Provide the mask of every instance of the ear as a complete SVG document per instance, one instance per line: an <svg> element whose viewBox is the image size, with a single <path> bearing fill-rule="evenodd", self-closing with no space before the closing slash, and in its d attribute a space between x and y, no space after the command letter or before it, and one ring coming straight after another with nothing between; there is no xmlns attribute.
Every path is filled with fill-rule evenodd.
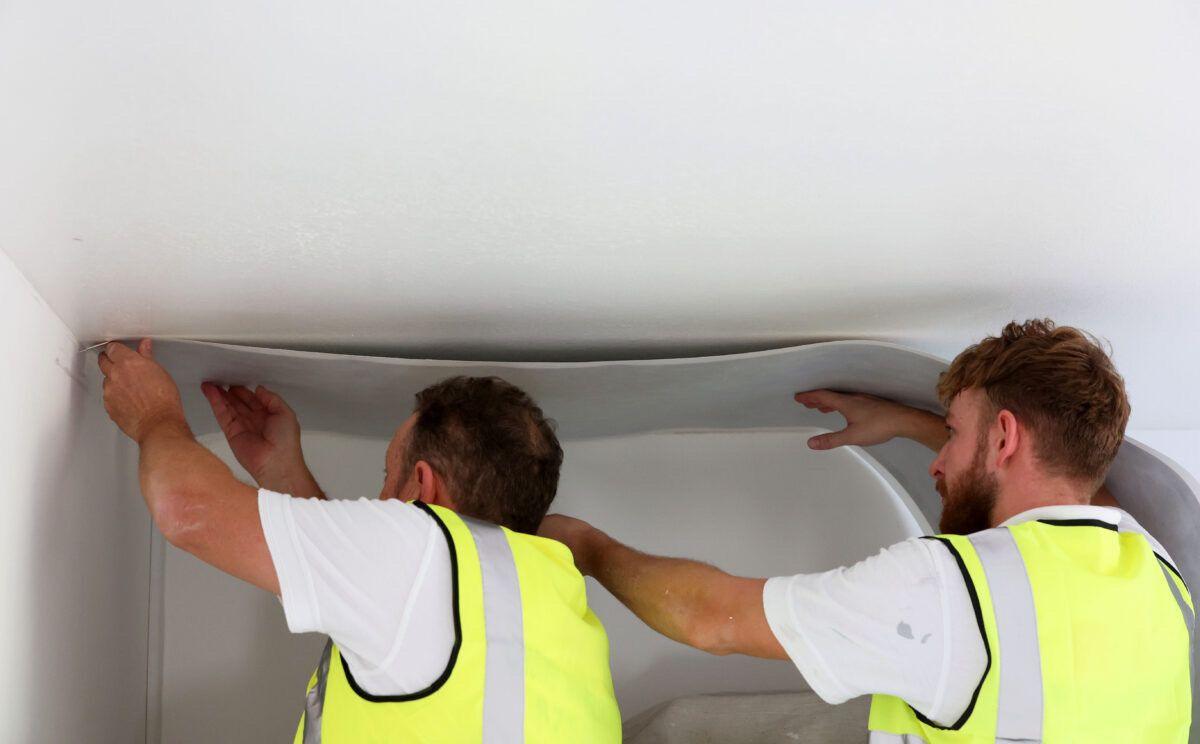
<svg viewBox="0 0 1200 744"><path fill-rule="evenodd" d="M1021 433L1014 415L1008 409L1002 409L997 416L996 420L1000 433L1000 438L997 444L996 459L997 468L1001 468L1011 464L1021 444Z"/></svg>
<svg viewBox="0 0 1200 744"><path fill-rule="evenodd" d="M424 460L420 460L414 465L413 472L413 478L415 482L417 490L416 499L424 503L436 503L436 495L435 480L433 476L433 471L430 465Z"/></svg>
<svg viewBox="0 0 1200 744"><path fill-rule="evenodd" d="M452 510L456 508L453 500L448 493L443 480L427 461L421 460L414 465L414 474L418 491L417 499L428 504L441 506Z"/></svg>

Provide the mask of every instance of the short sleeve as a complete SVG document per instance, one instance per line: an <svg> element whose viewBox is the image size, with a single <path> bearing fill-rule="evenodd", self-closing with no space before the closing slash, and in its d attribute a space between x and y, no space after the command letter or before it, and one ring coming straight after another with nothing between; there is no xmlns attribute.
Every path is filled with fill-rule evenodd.
<svg viewBox="0 0 1200 744"><path fill-rule="evenodd" d="M771 578L764 587L764 610L770 627L812 689L825 701L836 704L866 694L887 694L900 697L933 721L952 722L965 710L986 666L986 654L962 576L948 551L938 543L915 538L889 547L855 565L820 573Z"/></svg>
<svg viewBox="0 0 1200 744"><path fill-rule="evenodd" d="M378 694L396 694L421 689L442 672L454 642L449 551L439 526L428 513L404 501L302 499L262 489L258 492L260 519L279 582L281 599L289 630L295 633L324 632L338 643L362 686Z"/></svg>

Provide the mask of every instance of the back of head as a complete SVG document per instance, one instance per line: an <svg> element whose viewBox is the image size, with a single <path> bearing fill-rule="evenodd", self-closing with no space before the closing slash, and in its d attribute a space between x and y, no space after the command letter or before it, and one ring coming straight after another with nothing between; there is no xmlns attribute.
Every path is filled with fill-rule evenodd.
<svg viewBox="0 0 1200 744"><path fill-rule="evenodd" d="M428 462L444 480L453 495L458 512L521 531L534 534L556 494L563 454L551 422L524 391L497 377L453 377L426 388L416 395L415 419L406 448L406 469L411 469L419 459Z"/></svg>
<svg viewBox="0 0 1200 744"><path fill-rule="evenodd" d="M1106 352L1095 338L1073 327L1057 327L1048 319L1009 323L998 337L989 337L961 352L940 379L937 393L946 407L959 392L971 388L983 389L995 412L1007 409L1033 434L1035 456L1042 467L1051 475L1099 484L1104 478L1121 445L1130 410L1124 383Z"/></svg>

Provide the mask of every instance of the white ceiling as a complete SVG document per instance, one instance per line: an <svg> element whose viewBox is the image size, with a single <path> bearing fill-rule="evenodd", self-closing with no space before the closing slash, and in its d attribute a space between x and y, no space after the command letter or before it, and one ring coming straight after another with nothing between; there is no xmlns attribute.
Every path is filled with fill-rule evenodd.
<svg viewBox="0 0 1200 744"><path fill-rule="evenodd" d="M1200 397L1188 393L1200 362L1195 342L1200 325L1200 9L1190 2L794 3L572 3L526 0L423 3L337 2L90 3L79 0L9 0L0 11L0 245L82 340L143 334L311 348L481 359L581 359L747 350L836 337L893 340L946 356L1012 318L1046 314L1108 337L1133 392L1136 427L1196 428Z"/></svg>

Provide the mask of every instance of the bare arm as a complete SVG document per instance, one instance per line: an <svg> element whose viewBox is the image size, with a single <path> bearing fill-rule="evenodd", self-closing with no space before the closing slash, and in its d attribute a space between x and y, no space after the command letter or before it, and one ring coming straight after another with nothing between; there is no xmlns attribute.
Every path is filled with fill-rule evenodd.
<svg viewBox="0 0 1200 744"><path fill-rule="evenodd" d="M119 343L110 343L98 359L104 378L104 405L111 418L139 447L139 477L142 493L151 516L168 541L225 572L278 594L278 581L259 518L255 489L238 481L226 465L196 441L185 420L177 388L167 372L153 360L149 339L144 339L136 352Z"/></svg>
<svg viewBox="0 0 1200 744"><path fill-rule="evenodd" d="M911 439L938 453L948 438L944 418L936 414L870 395L842 393L829 390L812 390L795 394L795 400L810 409L816 409L823 413L839 413L847 422L843 429L811 438L808 445L814 450L825 450L847 445L867 446L884 443L898 437Z"/></svg>
<svg viewBox="0 0 1200 744"><path fill-rule="evenodd" d="M538 534L564 542L572 551L579 569L597 580L650 627L672 639L714 654L742 654L766 658L784 659L788 657L767 623L762 598L765 579L736 577L707 564L689 560L648 555L628 547L582 521L561 515L551 515L545 519ZM870 446L903 435L938 451L948 438L942 417L876 397L820 390L796 394L796 401L826 413L839 412L848 422L843 430L813 437L808 445L821 451L845 445Z"/></svg>
<svg viewBox="0 0 1200 744"><path fill-rule="evenodd" d="M552 514L543 522L539 534L565 543L570 547L582 572L595 578L644 622L658 632L674 640L716 655L741 654L765 658L786 659L786 653L767 624L762 598L765 579L736 577L702 562L649 555L624 545L580 520Z"/></svg>
<svg viewBox="0 0 1200 744"><path fill-rule="evenodd" d="M196 440L184 421L164 421L150 428L140 441L139 478L144 499L157 526L170 543L220 570L279 595L279 583L260 522L256 489L238 481L228 467Z"/></svg>
<svg viewBox="0 0 1200 744"><path fill-rule="evenodd" d="M871 395L840 393L829 390L812 390L795 394L795 400L810 409L816 409L823 413L839 413L846 420L846 426L841 430L812 437L808 445L815 450L825 450L847 445L867 446L884 443L896 437L909 438L938 453L949 437L944 418L935 414ZM1120 507L1113 495L1103 484L1090 502L1094 505Z"/></svg>

